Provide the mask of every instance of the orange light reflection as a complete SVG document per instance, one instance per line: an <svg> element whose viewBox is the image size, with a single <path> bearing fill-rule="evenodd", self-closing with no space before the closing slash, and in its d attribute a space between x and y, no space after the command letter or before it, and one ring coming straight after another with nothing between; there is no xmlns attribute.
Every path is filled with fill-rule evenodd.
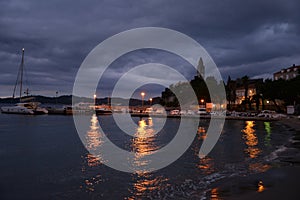
<svg viewBox="0 0 300 200"><path fill-rule="evenodd" d="M86 148L90 151L95 151L103 142L103 136L99 129L99 125L97 116L94 114L91 119L90 121L91 123L90 128L87 132L86 137ZM94 192L95 188L95 184L96 185L103 181L100 174L97 175L89 178L85 180L83 185L79 187L82 188L89 192ZM102 161L101 155L95 155L91 153L87 153L84 157L87 163L87 166L92 168L100 165ZM82 172L85 173L90 169L84 166L82 168Z"/></svg>
<svg viewBox="0 0 300 200"><path fill-rule="evenodd" d="M132 141L132 146L134 153L135 151L135 156L133 166L136 166L137 168L150 164L148 163L152 161L147 159L147 156L150 155L160 148L157 142L157 137L154 128L152 118L148 118L147 120L141 119L138 123L138 127L136 131L135 136ZM141 199L145 197L146 193L157 191L161 190L162 187L166 187L168 179L161 176L156 176L149 172L136 169L136 175L132 174L133 180L133 188L129 189L133 196L126 198L129 199Z"/></svg>
<svg viewBox="0 0 300 200"><path fill-rule="evenodd" d="M102 137L103 137L99 130L99 125L97 116L94 114L91 119L91 124L90 129L87 133L86 137L87 145L87 149L90 151L95 151L103 142ZM102 160L100 155L88 154L87 155L86 159L87 157L88 165L91 166L95 166L99 165Z"/></svg>
<svg viewBox="0 0 300 200"><path fill-rule="evenodd" d="M266 189L265 188L262 181L259 181L258 186L257 192L258 190L258 192L262 192Z"/></svg>
<svg viewBox="0 0 300 200"><path fill-rule="evenodd" d="M219 195L218 188L213 188L211 191L211 200L220 200Z"/></svg>
<svg viewBox="0 0 300 200"><path fill-rule="evenodd" d="M261 151L260 149L256 147L258 145L258 141L257 137L253 128L255 126L254 121L246 121L246 125L244 129L241 131L244 133L243 137L247 146L247 149L246 147L245 151L249 156L251 158L255 158L259 155Z"/></svg>

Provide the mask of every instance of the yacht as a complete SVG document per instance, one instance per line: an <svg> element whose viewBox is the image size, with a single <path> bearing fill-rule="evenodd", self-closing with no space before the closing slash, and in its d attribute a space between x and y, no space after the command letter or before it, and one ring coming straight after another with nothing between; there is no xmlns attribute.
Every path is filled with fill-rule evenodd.
<svg viewBox="0 0 300 200"><path fill-rule="evenodd" d="M19 68L19 73L18 71L17 80L14 88L13 95L13 99L15 96L15 94L18 83L20 83L20 87L19 94L20 94L19 99L20 102L13 106L5 106L0 108L1 112L3 113L22 114L47 114L48 112L49 111L44 108L39 107L40 103L38 102L25 102L25 100L28 100L32 98L30 98L22 99L22 95L23 89L22 91L23 81L24 59L24 47L22 50L22 57L21 64ZM27 96L28 94L28 89L27 92Z"/></svg>
<svg viewBox="0 0 300 200"><path fill-rule="evenodd" d="M13 114L32 114L30 115L39 114L47 114L48 112L48 110L44 108L39 107L40 102L20 102L22 103L18 103L13 106L5 106L0 108L0 109L2 113Z"/></svg>

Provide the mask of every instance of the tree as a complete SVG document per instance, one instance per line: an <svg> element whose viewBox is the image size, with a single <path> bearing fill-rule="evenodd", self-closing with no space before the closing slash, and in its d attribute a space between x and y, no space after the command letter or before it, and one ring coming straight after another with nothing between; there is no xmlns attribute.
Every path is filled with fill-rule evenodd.
<svg viewBox="0 0 300 200"><path fill-rule="evenodd" d="M245 100L244 104L245 108L246 111L246 107L247 103L248 103L250 111L252 109L251 106L251 102L248 97L248 93L249 81L249 77L247 76L243 76L241 80L242 80L242 83L245 90L244 94Z"/></svg>
<svg viewBox="0 0 300 200"><path fill-rule="evenodd" d="M225 85L226 93L226 98L228 102L229 106L228 104L228 109L231 109L231 103L235 102L236 98L236 82L231 80L231 78L229 75L227 82L226 87Z"/></svg>

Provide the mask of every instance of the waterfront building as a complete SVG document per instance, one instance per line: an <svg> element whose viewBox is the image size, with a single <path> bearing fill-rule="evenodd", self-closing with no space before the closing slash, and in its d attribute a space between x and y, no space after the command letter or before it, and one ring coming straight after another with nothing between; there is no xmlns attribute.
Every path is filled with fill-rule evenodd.
<svg viewBox="0 0 300 200"><path fill-rule="evenodd" d="M232 80L229 76L226 86L226 91L228 104L228 108L231 109L236 109L237 106L242 104L246 104L250 105L254 103L256 103L260 104L259 98L260 99L261 98L260 93L260 87L263 83L263 79L249 79L246 75L245 77L236 79L237 80Z"/></svg>
<svg viewBox="0 0 300 200"><path fill-rule="evenodd" d="M300 65L296 66L294 63L294 65L290 67L285 69L281 69L280 71L274 73L273 76L274 80L280 80L278 79L289 80L295 78L299 75Z"/></svg>
<svg viewBox="0 0 300 200"><path fill-rule="evenodd" d="M263 83L263 79L249 79L247 85L246 85L240 80L239 79L236 83L236 92L235 90L236 96L235 103L237 104L241 104L246 98L252 99L255 95L259 94L259 85ZM247 91L247 97L245 95L246 89Z"/></svg>

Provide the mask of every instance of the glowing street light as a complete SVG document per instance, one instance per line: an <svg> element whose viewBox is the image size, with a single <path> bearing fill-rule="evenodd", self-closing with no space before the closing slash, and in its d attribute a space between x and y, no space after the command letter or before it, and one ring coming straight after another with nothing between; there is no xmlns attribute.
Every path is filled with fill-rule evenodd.
<svg viewBox="0 0 300 200"><path fill-rule="evenodd" d="M150 107L152 104L152 100L154 99L151 98L149 99L150 103Z"/></svg>
<svg viewBox="0 0 300 200"><path fill-rule="evenodd" d="M201 108L205 107L204 104L205 100L203 99L200 100L201 104L200 102L200 107L203 107Z"/></svg>
<svg viewBox="0 0 300 200"><path fill-rule="evenodd" d="M94 105L96 105L96 100L97 96L98 95L94 94Z"/></svg>
<svg viewBox="0 0 300 200"><path fill-rule="evenodd" d="M144 104L144 99L145 93L143 92L141 92L142 100L142 109Z"/></svg>

